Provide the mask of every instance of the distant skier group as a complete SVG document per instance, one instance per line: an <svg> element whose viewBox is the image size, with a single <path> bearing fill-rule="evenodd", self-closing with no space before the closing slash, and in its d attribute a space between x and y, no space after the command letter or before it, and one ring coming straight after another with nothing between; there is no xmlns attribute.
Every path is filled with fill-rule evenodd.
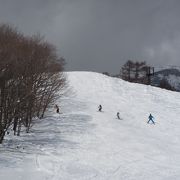
<svg viewBox="0 0 180 180"><path fill-rule="evenodd" d="M154 125L155 124L154 119L154 118L151 113L148 118L148 123L147 121L148 125L151 121ZM102 107L101 103L98 107L98 111L101 112L102 112ZM117 119L122 119L120 117L120 113L118 111L116 115L117 117Z"/></svg>
<svg viewBox="0 0 180 180"><path fill-rule="evenodd" d="M98 111L101 112L102 112L102 107L101 103L98 107ZM118 111L116 115L118 119L122 119L120 117L120 113Z"/></svg>
<svg viewBox="0 0 180 180"><path fill-rule="evenodd" d="M146 123L150 124L150 122L153 124L155 124L154 118L151 113L148 118L148 122ZM55 105L56 113L60 114L58 113L60 113L59 107L57 104ZM117 119L122 120L121 116L120 118L120 114L118 111L116 115L117 117ZM98 107L98 111L101 112L102 112L102 107L101 103ZM14 129L13 130L16 128L15 126ZM18 125L14 125L16 126Z"/></svg>

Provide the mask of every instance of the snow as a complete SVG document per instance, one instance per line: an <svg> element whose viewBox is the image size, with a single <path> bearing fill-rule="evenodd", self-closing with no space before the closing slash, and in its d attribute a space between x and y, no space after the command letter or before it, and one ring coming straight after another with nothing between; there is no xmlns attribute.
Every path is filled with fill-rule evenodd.
<svg viewBox="0 0 180 180"><path fill-rule="evenodd" d="M0 146L0 180L68 180L170 180L180 180L180 133L179 129L180 123L178 115L180 111L180 93L169 91L149 86L126 82L117 78L112 78L98 73L88 72L68 72L67 75L71 89L71 94L59 100L61 114L56 114L54 109L50 109L45 119L41 119L33 128L29 134L23 133L21 137L14 137L12 131L5 139L4 144ZM147 124L147 118L150 112L155 118L156 125ZM116 112L120 112L121 121L116 118ZM98 112L98 107L101 103L103 112Z"/></svg>

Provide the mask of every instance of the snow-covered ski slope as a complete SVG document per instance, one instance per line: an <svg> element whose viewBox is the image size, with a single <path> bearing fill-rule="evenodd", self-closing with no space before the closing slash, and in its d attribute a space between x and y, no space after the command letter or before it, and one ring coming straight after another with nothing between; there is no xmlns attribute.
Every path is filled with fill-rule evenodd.
<svg viewBox="0 0 180 180"><path fill-rule="evenodd" d="M71 89L68 95L60 100L62 104L60 109L62 114L56 114L54 109L51 110L45 119L41 120L33 128L31 134L24 134L20 137L13 137L13 139L7 136L3 144L0 148L0 180L104 180L180 180L180 93L160 89L154 87L131 83L126 82L116 78L112 78L98 73L88 72L68 72L67 75ZM147 124L147 118L150 112L155 118L156 125ZM116 113L120 111L121 120L116 119ZM101 103L103 112L98 112L98 107Z"/></svg>

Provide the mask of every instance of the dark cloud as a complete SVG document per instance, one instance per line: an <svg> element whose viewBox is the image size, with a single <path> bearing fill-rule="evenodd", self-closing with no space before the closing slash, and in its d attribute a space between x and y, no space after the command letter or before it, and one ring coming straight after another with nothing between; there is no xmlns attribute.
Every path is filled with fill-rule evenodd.
<svg viewBox="0 0 180 180"><path fill-rule="evenodd" d="M128 59L137 60L146 60L148 64L157 66L172 65L176 65L180 66L180 62L179 58L180 54L180 4L180 0L94 0L0 0L0 22L5 22L13 24L26 34L33 34L39 32L44 35L48 40L56 45L60 53L64 56L67 61L67 70L75 70L108 71L113 73L117 73L121 65Z"/></svg>

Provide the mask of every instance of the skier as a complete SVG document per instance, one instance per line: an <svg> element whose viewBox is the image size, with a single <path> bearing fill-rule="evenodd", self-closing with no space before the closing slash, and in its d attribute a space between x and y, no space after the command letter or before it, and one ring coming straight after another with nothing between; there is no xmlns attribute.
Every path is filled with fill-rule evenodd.
<svg viewBox="0 0 180 180"><path fill-rule="evenodd" d="M117 112L117 118L120 119L120 114L121 113Z"/></svg>
<svg viewBox="0 0 180 180"><path fill-rule="evenodd" d="M150 114L148 118L149 119L147 123L149 124L150 120L154 125L155 123L153 119L155 118Z"/></svg>
<svg viewBox="0 0 180 180"><path fill-rule="evenodd" d="M59 113L59 107L60 106L56 105L55 104L56 112Z"/></svg>
<svg viewBox="0 0 180 180"><path fill-rule="evenodd" d="M98 108L99 112L101 112L102 108L102 106L100 104Z"/></svg>

